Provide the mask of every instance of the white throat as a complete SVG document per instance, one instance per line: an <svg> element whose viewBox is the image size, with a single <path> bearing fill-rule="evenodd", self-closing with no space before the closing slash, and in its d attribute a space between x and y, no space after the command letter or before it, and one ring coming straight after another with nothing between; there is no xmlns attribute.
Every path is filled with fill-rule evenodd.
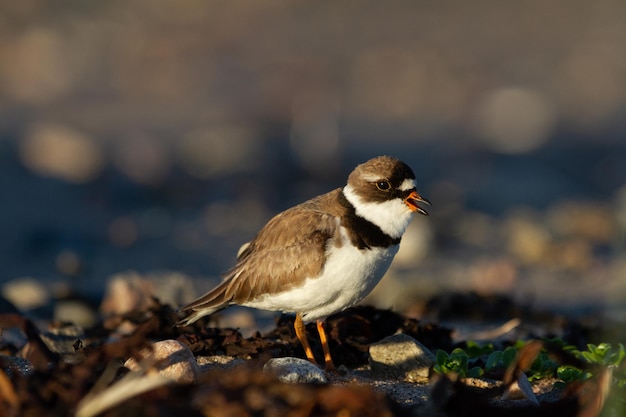
<svg viewBox="0 0 626 417"><path fill-rule="evenodd" d="M355 214L369 221L380 228L386 234L393 238L400 238L406 229L414 214L404 202L398 198L392 200L381 202L366 202L357 194L352 186L349 184L343 188L344 197L355 207Z"/></svg>

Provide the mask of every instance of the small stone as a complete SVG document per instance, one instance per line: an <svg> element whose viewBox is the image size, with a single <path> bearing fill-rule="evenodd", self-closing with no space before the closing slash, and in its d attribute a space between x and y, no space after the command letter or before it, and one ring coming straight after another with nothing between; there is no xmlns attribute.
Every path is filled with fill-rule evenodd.
<svg viewBox="0 0 626 417"><path fill-rule="evenodd" d="M397 334L388 337L376 343L371 345L369 350L370 356L369 360L371 372L376 376L380 377L401 379L410 382L427 382L430 368L434 365L436 356L420 343L408 335L402 334Z"/></svg>
<svg viewBox="0 0 626 417"><path fill-rule="evenodd" d="M152 345L153 351L146 350L142 350L141 354L143 358L151 357L160 362L156 366L159 375L169 378L180 383L192 383L196 381L200 371L197 363L193 354L187 346L175 340L165 340L156 342ZM140 366L134 358L129 358L124 365L124 366L132 371L140 370Z"/></svg>
<svg viewBox="0 0 626 417"><path fill-rule="evenodd" d="M5 298L16 307L21 310L29 310L41 307L47 305L50 301L50 294L43 284L35 279L26 277L27 278L19 278L2 285L1 291L4 298Z"/></svg>
<svg viewBox="0 0 626 417"><path fill-rule="evenodd" d="M76 299L64 299L56 301L54 308L54 320L61 322L68 322L86 328L93 326L97 320L97 316L92 307L82 300Z"/></svg>
<svg viewBox="0 0 626 417"><path fill-rule="evenodd" d="M232 370L238 366L243 365L247 363L244 359L236 358L231 356L221 355L215 355L211 356L198 356L196 360L202 375L208 372L216 369L223 370Z"/></svg>
<svg viewBox="0 0 626 417"><path fill-rule="evenodd" d="M154 288L152 284L139 274L132 271L118 274L108 280L104 298L100 307L101 312L105 315L119 315L127 313L134 310L141 310L149 308L152 304L152 296L154 292Z"/></svg>
<svg viewBox="0 0 626 417"><path fill-rule="evenodd" d="M74 354L76 350L74 347L77 341L87 339L82 327L71 324L69 325L63 325L59 327L50 327L48 331L42 332L40 334L41 339L52 352L63 354Z"/></svg>
<svg viewBox="0 0 626 417"><path fill-rule="evenodd" d="M271 359L265 364L263 368L265 372L272 372L276 374L280 381L287 383L301 383L326 384L328 381L322 370L312 363L307 360L293 357L284 357L282 358L275 358Z"/></svg>

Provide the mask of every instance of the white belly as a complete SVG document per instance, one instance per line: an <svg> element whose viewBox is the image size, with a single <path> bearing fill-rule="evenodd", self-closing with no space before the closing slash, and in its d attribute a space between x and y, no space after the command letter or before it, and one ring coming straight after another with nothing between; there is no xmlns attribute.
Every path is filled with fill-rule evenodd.
<svg viewBox="0 0 626 417"><path fill-rule="evenodd" d="M328 257L321 276L306 279L303 285L274 295L265 295L242 305L267 310L275 310L290 313L300 312L305 322L311 322L323 318L352 306L359 302L373 290L385 273L398 250L398 245L394 245L388 248L376 248L359 250L351 244L346 234L342 232L343 244L339 247L331 245L327 253Z"/></svg>

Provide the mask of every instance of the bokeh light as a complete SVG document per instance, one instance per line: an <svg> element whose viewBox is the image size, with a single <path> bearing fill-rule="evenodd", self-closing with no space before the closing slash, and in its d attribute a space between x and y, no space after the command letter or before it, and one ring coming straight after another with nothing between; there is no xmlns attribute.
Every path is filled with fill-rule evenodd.
<svg viewBox="0 0 626 417"><path fill-rule="evenodd" d="M274 0L262 2L183 1L69 2L53 5L41 0L27 0L0 5L0 231L0 264L5 266L3 281L32 276L42 282L68 281L77 290L101 294L108 278L132 269L138 275L164 270L191 276L208 288L234 261L236 252L274 213L343 184L351 167L373 156L387 153L401 158L414 168L420 193L432 200L431 217L413 221L396 262L373 299L386 306L404 306L408 297L418 298L452 289L501 292L539 303L577 305L593 303L618 314L626 300L623 282L626 251L626 48L626 2L566 0L503 3L491 0L439 2L318 2L305 4Z"/></svg>

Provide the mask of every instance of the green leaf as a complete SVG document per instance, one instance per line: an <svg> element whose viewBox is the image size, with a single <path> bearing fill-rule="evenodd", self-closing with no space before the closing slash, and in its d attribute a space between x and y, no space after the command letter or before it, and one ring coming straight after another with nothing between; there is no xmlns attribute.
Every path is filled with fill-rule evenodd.
<svg viewBox="0 0 626 417"><path fill-rule="evenodd" d="M461 348L455 348L451 353L450 355L453 356L467 356L466 352Z"/></svg>
<svg viewBox="0 0 626 417"><path fill-rule="evenodd" d="M461 349L455 349L452 353L452 357L454 357L455 361L458 365L459 369L459 371L466 372L468 367L468 355Z"/></svg>
<svg viewBox="0 0 626 417"><path fill-rule="evenodd" d="M442 366L443 365L448 361L449 356L446 352L442 350L438 350L436 356L436 362L437 364Z"/></svg>
<svg viewBox="0 0 626 417"><path fill-rule="evenodd" d="M517 355L517 349L513 347L509 347L504 350L503 354L503 358L502 358L504 366L508 368L514 361L516 359Z"/></svg>
<svg viewBox="0 0 626 417"><path fill-rule="evenodd" d="M441 375L443 375L445 373L444 370L441 365L437 363L433 367L433 371Z"/></svg>
<svg viewBox="0 0 626 417"><path fill-rule="evenodd" d="M626 355L626 352L622 343L621 342L618 346L617 352L611 353L608 357L605 362L608 365L619 366L620 364L623 360Z"/></svg>
<svg viewBox="0 0 626 417"><path fill-rule="evenodd" d="M499 365L502 361L503 352L501 351L496 351L489 355L485 365L485 370L490 370Z"/></svg>
<svg viewBox="0 0 626 417"><path fill-rule="evenodd" d="M590 351L584 351L582 352L581 352L583 359L590 363L598 364L602 363L602 359L597 353Z"/></svg>
<svg viewBox="0 0 626 417"><path fill-rule="evenodd" d="M557 377L563 381L567 383L571 383L572 382L581 380L583 376L583 371L580 369L570 365L564 365L557 368Z"/></svg>
<svg viewBox="0 0 626 417"><path fill-rule="evenodd" d="M477 378L483 375L484 371L479 367L477 366L472 368L467 371L467 375L468 377Z"/></svg>
<svg viewBox="0 0 626 417"><path fill-rule="evenodd" d="M557 368L557 363L549 357L546 352L540 352L536 359L532 364L528 373L528 379L532 381L538 380L546 377L550 377L554 375Z"/></svg>

